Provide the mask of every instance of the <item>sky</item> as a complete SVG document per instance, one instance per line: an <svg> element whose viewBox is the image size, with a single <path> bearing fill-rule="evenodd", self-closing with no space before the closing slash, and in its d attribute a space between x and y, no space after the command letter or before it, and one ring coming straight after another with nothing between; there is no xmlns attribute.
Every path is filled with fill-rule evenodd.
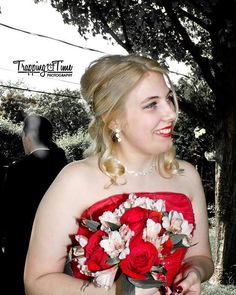
<svg viewBox="0 0 236 295"><path fill-rule="evenodd" d="M80 77L90 62L105 54L128 54L120 45L113 46L110 41L109 43L100 36L85 41L79 34L75 26L64 24L61 14L50 5L49 1L35 4L33 0L0 0L1 13L0 16L0 23L20 29L62 40L77 45L95 49L106 53L100 53L78 48L56 41L17 31L0 25L0 38L1 42L0 55L0 80L5 82L9 80L14 82L23 80L29 88L47 90L58 88L65 89L63 88L78 89ZM44 65L56 60L64 60L58 65L72 65L72 77L55 77L51 78L47 77L42 77L38 74L18 73L18 65L22 66L37 64ZM21 64L12 62L17 60L25 60Z"/></svg>
<svg viewBox="0 0 236 295"><path fill-rule="evenodd" d="M28 88L41 91L51 91L56 88L63 89L68 88L72 90L79 89L79 84L80 78L88 65L94 60L105 54L128 54L120 45L113 45L99 36L89 38L87 41L79 35L75 26L64 24L61 14L51 6L50 1L46 1L35 4L33 0L0 0L1 13L0 16L0 23L8 26L38 34L44 35L84 47L101 51L105 53L96 52L71 46L57 41L39 37L35 35L23 33L0 25L0 38L1 42L0 53L0 81L5 84L9 81L14 82L23 81ZM40 65L39 73L27 74L27 70L31 66ZM43 72L43 66L47 69L59 70L60 73L54 74L49 77L47 73ZM183 71L179 64L172 62L170 69L174 71ZM70 73L66 72L66 76L61 77L61 66L65 66ZM55 62L52 67L52 62L59 60L62 62Z"/></svg>

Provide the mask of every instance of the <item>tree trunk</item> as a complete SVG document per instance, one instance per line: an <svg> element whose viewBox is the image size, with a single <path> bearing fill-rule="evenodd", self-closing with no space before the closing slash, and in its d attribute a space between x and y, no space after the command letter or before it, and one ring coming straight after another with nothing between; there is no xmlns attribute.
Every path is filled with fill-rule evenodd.
<svg viewBox="0 0 236 295"><path fill-rule="evenodd" d="M227 284L236 284L236 255L235 251L236 239L236 109L234 105L232 107L222 119L217 129L216 144L216 200L215 204L216 214L216 234L215 273L213 279L216 283ZM225 99L225 104L230 103L230 98L227 102L227 96Z"/></svg>

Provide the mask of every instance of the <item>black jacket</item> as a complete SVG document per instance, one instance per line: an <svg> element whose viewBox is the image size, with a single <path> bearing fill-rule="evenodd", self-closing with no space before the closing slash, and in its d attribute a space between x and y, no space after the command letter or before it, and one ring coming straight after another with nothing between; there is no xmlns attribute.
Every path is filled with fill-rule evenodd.
<svg viewBox="0 0 236 295"><path fill-rule="evenodd" d="M43 150L36 151L17 162L9 166L1 198L1 219L2 235L6 244L4 256L4 272L6 276L4 283L10 278L9 285L7 286L9 294L24 294L23 287L23 274L25 259L27 252L34 217L38 206L43 196L59 172L67 163L64 151L61 149L54 149L52 150ZM9 288L12 288L10 293Z"/></svg>

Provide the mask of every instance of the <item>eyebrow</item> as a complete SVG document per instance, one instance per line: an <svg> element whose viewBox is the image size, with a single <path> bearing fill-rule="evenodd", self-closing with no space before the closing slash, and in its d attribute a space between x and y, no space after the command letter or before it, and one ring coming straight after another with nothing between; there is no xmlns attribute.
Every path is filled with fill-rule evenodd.
<svg viewBox="0 0 236 295"><path fill-rule="evenodd" d="M153 95L155 96L151 96L146 98L141 102L144 103L145 103L149 101L149 100L156 99L160 98L161 97L157 95ZM166 98L167 97L172 93L174 92L170 89L169 89L168 93L166 94Z"/></svg>

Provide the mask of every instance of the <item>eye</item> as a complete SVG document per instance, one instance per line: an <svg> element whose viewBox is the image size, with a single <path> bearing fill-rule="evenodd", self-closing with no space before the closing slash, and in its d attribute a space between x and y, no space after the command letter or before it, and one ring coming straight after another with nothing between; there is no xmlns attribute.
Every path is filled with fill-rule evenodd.
<svg viewBox="0 0 236 295"><path fill-rule="evenodd" d="M169 104L173 104L174 106L174 97L172 93L170 93L166 99L166 100Z"/></svg>
<svg viewBox="0 0 236 295"><path fill-rule="evenodd" d="M145 109L153 109L157 108L157 103L158 102L154 101L150 103L143 108Z"/></svg>

